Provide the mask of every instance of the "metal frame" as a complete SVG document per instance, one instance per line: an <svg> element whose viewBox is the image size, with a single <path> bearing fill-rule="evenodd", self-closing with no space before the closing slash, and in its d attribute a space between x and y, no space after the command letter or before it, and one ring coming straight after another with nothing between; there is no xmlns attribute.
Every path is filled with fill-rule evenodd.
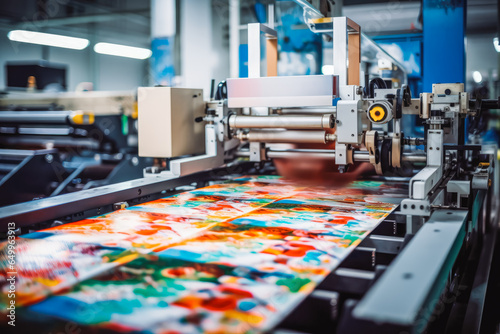
<svg viewBox="0 0 500 334"><path fill-rule="evenodd" d="M264 32L266 36L266 52L267 72L267 76L277 76L277 31L265 25L258 23L248 24L248 78L256 78L261 77L261 44L260 33Z"/></svg>
<svg viewBox="0 0 500 334"><path fill-rule="evenodd" d="M420 230L382 276L353 310L353 318L378 323L390 323L417 333L423 331L433 311L446 284L448 275L456 260L464 241L466 232L465 227L468 215L467 211L436 210L431 216L429 220Z"/></svg>

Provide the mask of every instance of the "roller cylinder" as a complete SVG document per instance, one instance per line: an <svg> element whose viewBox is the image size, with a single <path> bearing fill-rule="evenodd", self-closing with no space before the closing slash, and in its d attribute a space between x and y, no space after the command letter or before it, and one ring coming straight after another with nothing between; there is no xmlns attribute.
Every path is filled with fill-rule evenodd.
<svg viewBox="0 0 500 334"><path fill-rule="evenodd" d="M232 115L229 119L229 126L232 128L273 128L296 129L313 130L326 129L330 129L334 127L334 119L332 114L327 114L323 115L315 115L301 116L297 115L275 116L250 116Z"/></svg>
<svg viewBox="0 0 500 334"><path fill-rule="evenodd" d="M324 131L254 131L251 130L247 133L239 133L238 138L243 141L255 142L278 143L296 143L319 144L324 144L328 142L331 142L334 136L328 134Z"/></svg>

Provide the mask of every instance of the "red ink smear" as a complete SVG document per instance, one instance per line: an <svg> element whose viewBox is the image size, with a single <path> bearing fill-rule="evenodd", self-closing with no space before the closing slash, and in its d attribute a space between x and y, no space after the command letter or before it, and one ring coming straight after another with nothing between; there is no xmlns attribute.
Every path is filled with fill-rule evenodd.
<svg viewBox="0 0 500 334"><path fill-rule="evenodd" d="M226 293L234 295L239 297L240 298L252 298L253 296L254 295L250 292L245 290L229 287L221 287L220 291Z"/></svg>
<svg viewBox="0 0 500 334"><path fill-rule="evenodd" d="M344 217L337 217L330 222L337 224L342 224L342 225L346 224L351 220L356 220L352 217L348 216Z"/></svg>
<svg viewBox="0 0 500 334"><path fill-rule="evenodd" d="M237 299L228 297L222 298L218 297L214 297L214 298L209 299L202 302L201 306L209 310L214 311L221 311L232 310L236 308L237 306L236 300Z"/></svg>

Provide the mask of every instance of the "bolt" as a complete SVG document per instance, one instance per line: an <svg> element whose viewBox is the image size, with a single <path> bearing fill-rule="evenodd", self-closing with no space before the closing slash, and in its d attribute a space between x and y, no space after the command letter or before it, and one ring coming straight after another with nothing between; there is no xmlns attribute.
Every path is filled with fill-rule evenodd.
<svg viewBox="0 0 500 334"><path fill-rule="evenodd" d="M46 162L50 164L51 163L54 161L54 156L51 154L47 154L45 157Z"/></svg>

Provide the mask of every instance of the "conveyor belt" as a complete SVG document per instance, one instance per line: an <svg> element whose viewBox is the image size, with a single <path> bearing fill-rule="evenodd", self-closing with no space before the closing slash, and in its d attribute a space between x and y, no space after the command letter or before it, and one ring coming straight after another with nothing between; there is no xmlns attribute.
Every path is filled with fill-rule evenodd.
<svg viewBox="0 0 500 334"><path fill-rule="evenodd" d="M315 288L397 205L383 202L384 197L404 197L406 193L393 184L367 181L354 182L348 188L332 189L295 185L272 175L242 178L146 203L100 216L32 233L16 239L15 263L11 268L7 242L0 246L1 286L0 304L4 313L9 304L7 279L13 273L17 280L16 287L17 326L42 332L58 332L70 322L82 329L111 331L186 332L233 332L264 331L272 328Z"/></svg>

